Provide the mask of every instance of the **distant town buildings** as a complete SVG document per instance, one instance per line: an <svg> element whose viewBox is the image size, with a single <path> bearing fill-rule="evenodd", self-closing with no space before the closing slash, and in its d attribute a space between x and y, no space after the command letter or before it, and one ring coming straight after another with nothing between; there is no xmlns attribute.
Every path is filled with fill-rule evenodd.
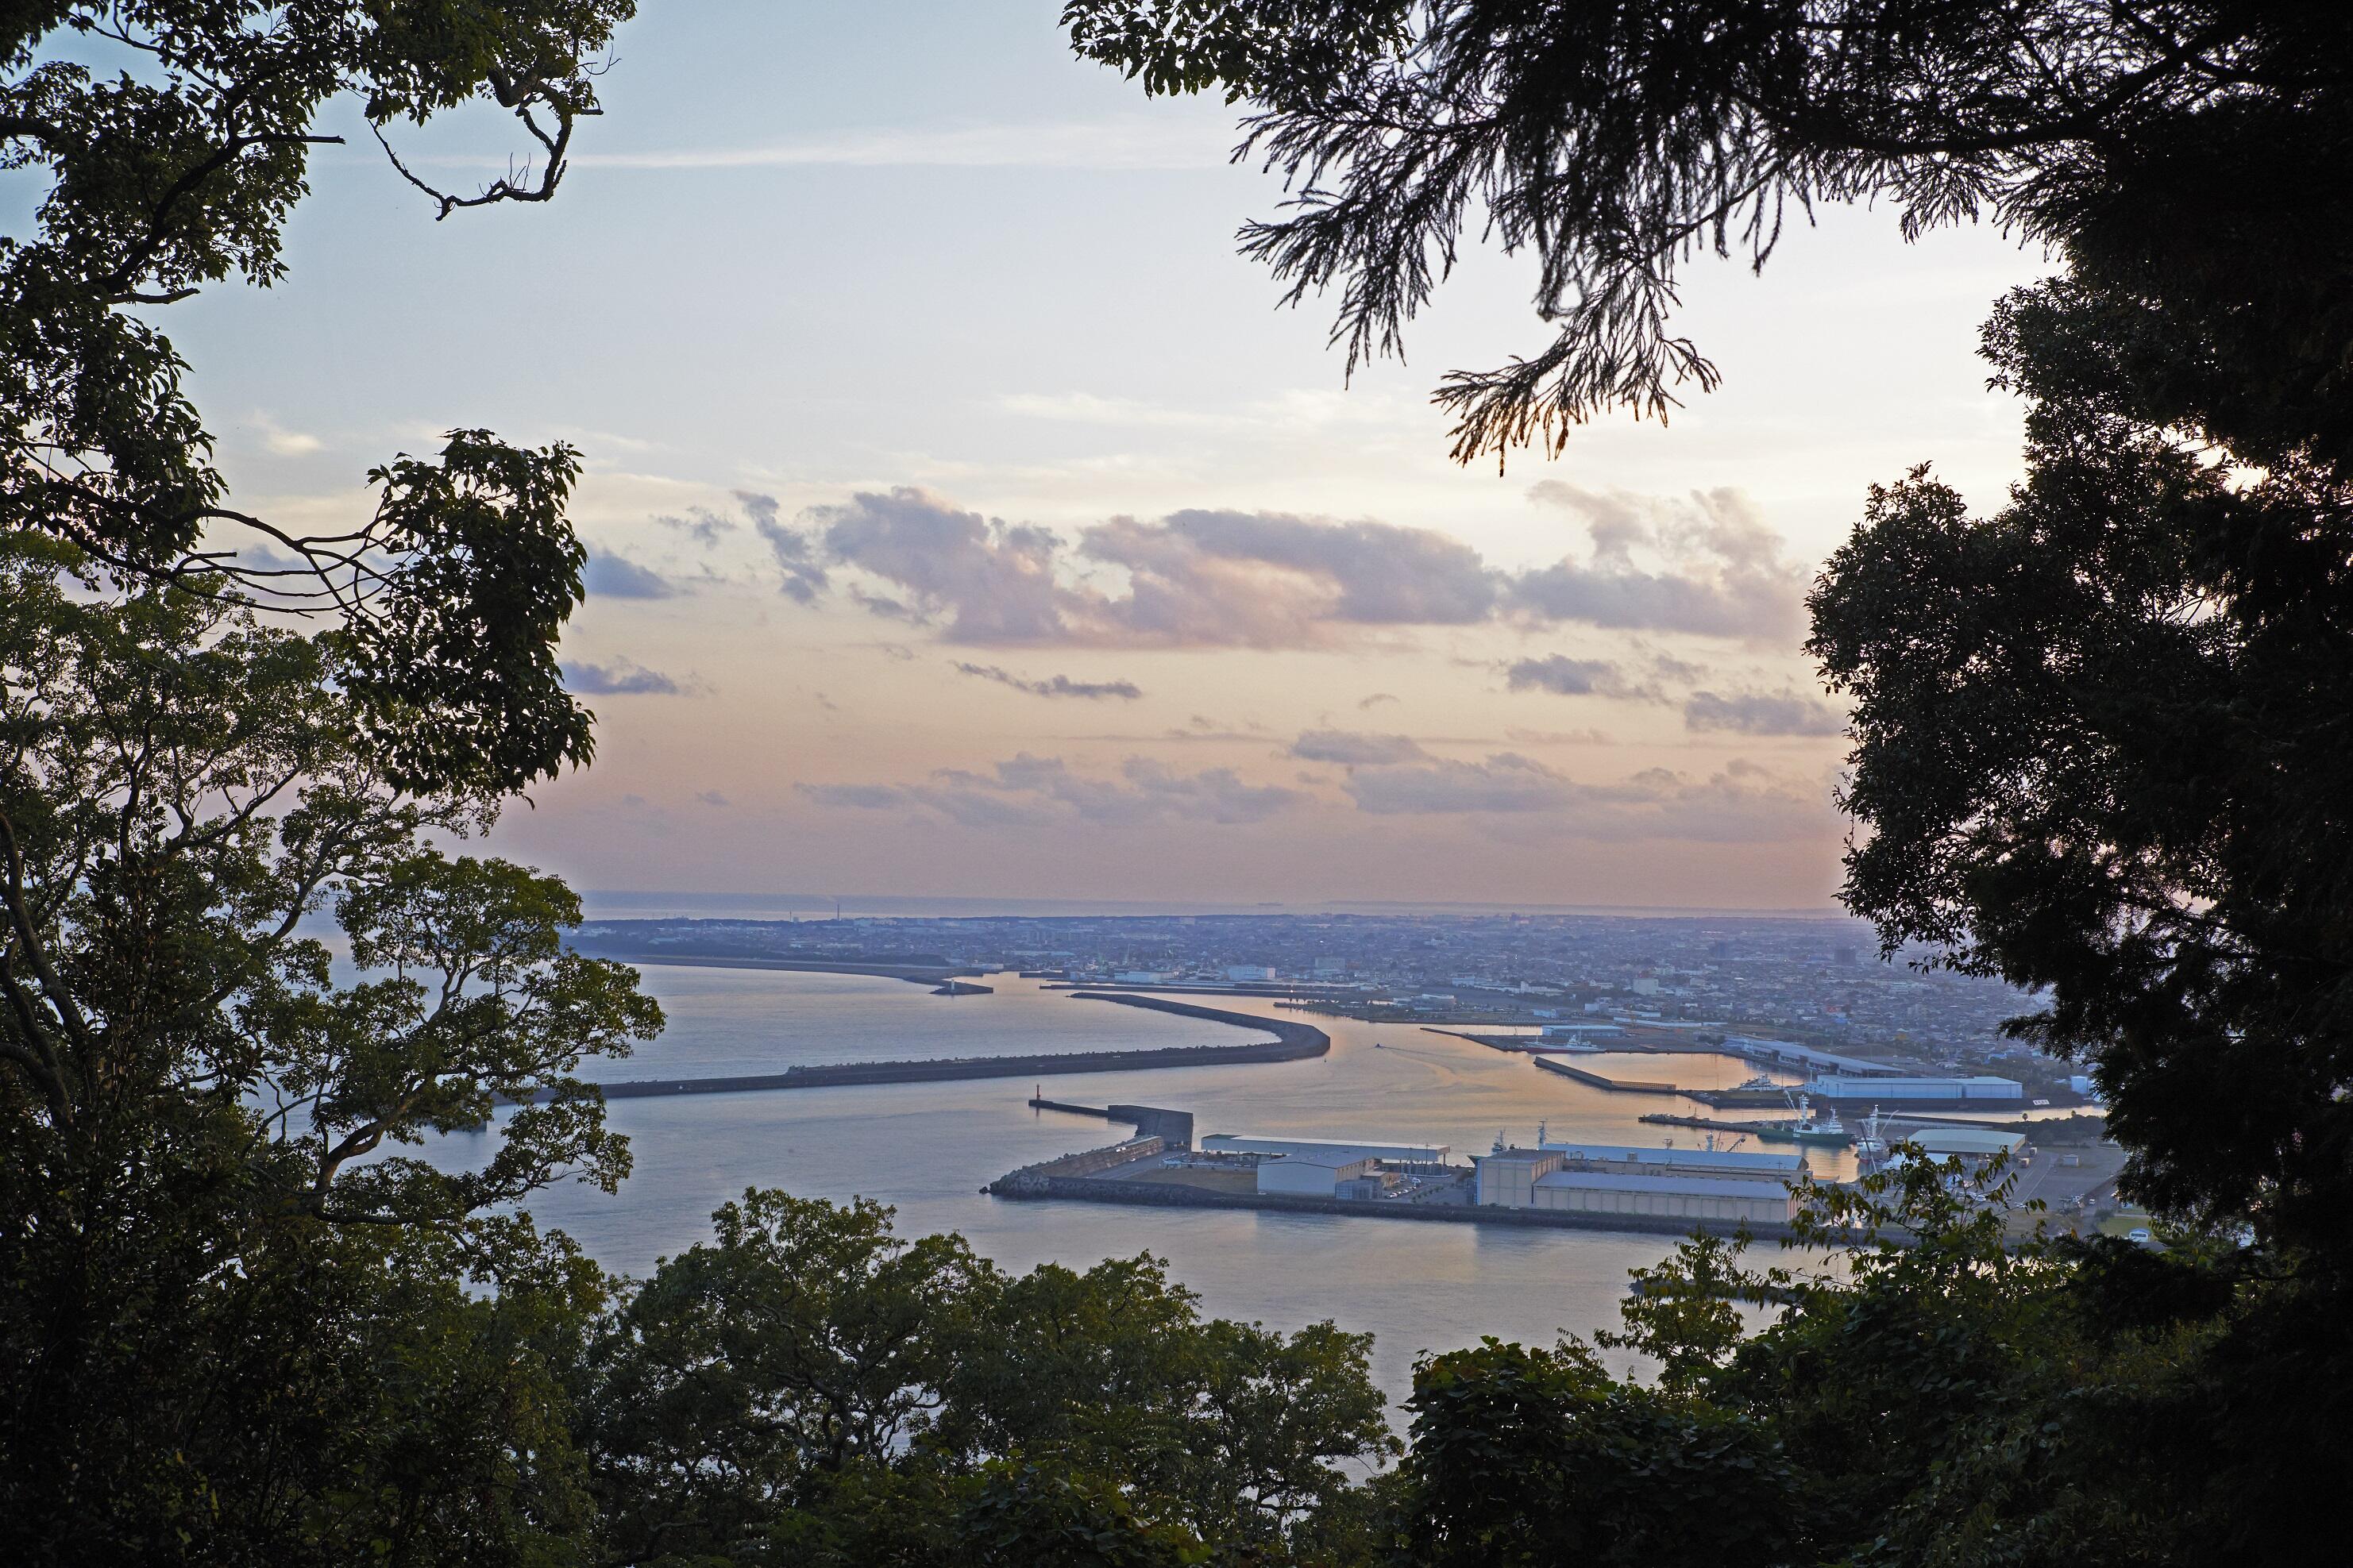
<svg viewBox="0 0 2353 1568"><path fill-rule="evenodd" d="M1714 1037L1761 1065L1792 1068L1829 1085L1816 1098L1869 1100L1868 1087L1847 1094L1845 1080L1898 1076L1952 1080L2000 1079L2020 1088L1953 1091L1953 1100L2089 1094L2075 1069L2001 1035L2002 1020L2034 1010L2033 1000L1995 980L1936 967L1926 952L1903 951L1880 963L1867 928L1847 920L1487 912L1334 912L1323 913L956 917L952 919L597 920L575 933L582 950L599 953L822 960L1018 970L1069 984L1240 990L1286 996L1305 1008L1439 1026L1536 1030L1571 1020L1709 1043Z"/></svg>

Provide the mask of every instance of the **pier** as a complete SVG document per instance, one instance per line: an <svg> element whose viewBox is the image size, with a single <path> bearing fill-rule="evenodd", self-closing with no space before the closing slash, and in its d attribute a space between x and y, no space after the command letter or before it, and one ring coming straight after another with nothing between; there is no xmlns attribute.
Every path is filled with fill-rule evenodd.
<svg viewBox="0 0 2353 1568"><path fill-rule="evenodd" d="M849 1086L1145 1070L1290 1061L1323 1057L1331 1049L1329 1034L1310 1026L1148 997L1082 992L1077 996L1266 1031L1276 1038L1245 1044L1156 1047L1052 1054L795 1066L776 1074L620 1081L599 1085L607 1100L698 1094L760 1092Z"/></svg>
<svg viewBox="0 0 2353 1568"><path fill-rule="evenodd" d="M1572 1066L1553 1057L1538 1055L1532 1058L1538 1068L1562 1076L1586 1085L1610 1092L1678 1096L1686 1092L1674 1085L1644 1080L1613 1079L1589 1070Z"/></svg>
<svg viewBox="0 0 2353 1568"><path fill-rule="evenodd" d="M1034 1095L1028 1102L1031 1109L1086 1116L1134 1126L1139 1138L1158 1137L1166 1149L1181 1150L1192 1147L1194 1119L1191 1112L1131 1104L1115 1104L1100 1108L1053 1100Z"/></svg>
<svg viewBox="0 0 2353 1568"><path fill-rule="evenodd" d="M1691 1116L1684 1116L1661 1113L1646 1113L1637 1120L1645 1124L1675 1126L1709 1131L1762 1136L1766 1124Z"/></svg>

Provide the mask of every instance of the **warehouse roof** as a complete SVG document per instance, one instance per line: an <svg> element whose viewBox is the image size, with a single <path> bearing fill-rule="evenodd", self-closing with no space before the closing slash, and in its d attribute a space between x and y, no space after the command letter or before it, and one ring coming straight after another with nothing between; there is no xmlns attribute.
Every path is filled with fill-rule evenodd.
<svg viewBox="0 0 2353 1568"><path fill-rule="evenodd" d="M1619 1173L1563 1169L1537 1178L1534 1185L1540 1188L1637 1192L1756 1199L1780 1196L1783 1190L1756 1180L1720 1176L1654 1174L1650 1173Z"/></svg>
<svg viewBox="0 0 2353 1568"><path fill-rule="evenodd" d="M1793 1175L1804 1163L1801 1154L1764 1152L1736 1152L1658 1146L1631 1146L1546 1142L1545 1151L1561 1153L1569 1158L1598 1162L1677 1166Z"/></svg>
<svg viewBox="0 0 2353 1568"><path fill-rule="evenodd" d="M2025 1144L2026 1139L2021 1133L1971 1127L1954 1127L1938 1129L1923 1129L1907 1136L1909 1141L1917 1144L1927 1153L1939 1156L1956 1154L1989 1156L1998 1153L2015 1153Z"/></svg>

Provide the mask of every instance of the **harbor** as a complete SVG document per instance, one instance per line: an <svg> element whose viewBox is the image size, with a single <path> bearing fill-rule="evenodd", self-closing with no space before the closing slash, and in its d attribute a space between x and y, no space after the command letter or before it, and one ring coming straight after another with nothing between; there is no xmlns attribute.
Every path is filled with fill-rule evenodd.
<svg viewBox="0 0 2353 1568"><path fill-rule="evenodd" d="M1212 1133L1192 1143L1192 1112L1138 1105L1093 1108L1031 1098L1030 1108L1129 1122L1136 1136L1008 1171L980 1189L988 1196L1018 1201L1054 1200L1161 1208L1218 1209L1514 1227L1792 1239L1806 1189L1825 1180L1805 1152L1743 1149L1754 1127L1723 1123L1736 1137L1725 1144L1713 1133L1698 1149L1554 1139L1543 1124L1525 1145L1500 1132L1489 1151L1457 1163L1444 1143ZM2009 1183L2015 1219L2031 1199L2080 1215L2114 1179L2118 1163L2113 1145L2060 1150L2044 1158L2022 1132L1924 1122L1898 1129L1874 1113L1852 1137L1862 1173L1917 1158L1946 1165L1965 1193L1980 1178Z"/></svg>

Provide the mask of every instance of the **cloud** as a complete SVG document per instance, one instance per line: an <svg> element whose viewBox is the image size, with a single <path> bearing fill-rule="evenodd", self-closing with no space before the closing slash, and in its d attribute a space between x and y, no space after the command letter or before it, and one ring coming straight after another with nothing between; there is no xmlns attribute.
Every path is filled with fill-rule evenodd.
<svg viewBox="0 0 2353 1568"><path fill-rule="evenodd" d="M871 613L938 628L944 641L970 644L1294 647L1326 643L1330 626L1471 625L1492 616L1498 599L1494 576L1469 546L1435 531L1258 512L1187 510L1152 522L1120 517L1083 529L1073 545L1048 529L990 519L920 488L901 487L807 510L798 530L762 524L780 561L801 574L809 596L826 585L828 567L850 568L880 585L851 594Z"/></svg>
<svg viewBox="0 0 2353 1568"><path fill-rule="evenodd" d="M1308 639L1300 620L1378 626L1474 624L1490 616L1498 599L1495 577L1469 545L1435 531L1366 521L1340 522L1273 512L1180 510L1153 524L1122 517L1082 531L1079 553L1126 570L1132 587L1127 600L1106 604L1105 610L1130 632L1176 642L1294 646Z"/></svg>
<svg viewBox="0 0 2353 1568"><path fill-rule="evenodd" d="M788 560L784 539L800 539L806 561L823 556L893 584L895 594L857 595L870 611L922 625L941 625L949 640L968 643L1064 641L1070 630L1067 614L1076 597L1055 582L1056 537L1048 530L987 519L917 487L898 487L887 492L858 492L846 503L811 508L804 515L815 535L795 533L777 525L761 527L781 562ZM823 570L812 568L807 580L823 587Z"/></svg>
<svg viewBox="0 0 2353 1568"><path fill-rule="evenodd" d="M254 422L260 433L262 447L272 455L281 457L295 457L311 455L322 449L324 444L317 436L282 426L269 414L256 414Z"/></svg>
<svg viewBox="0 0 2353 1568"><path fill-rule="evenodd" d="M638 666L624 658L606 666L588 662L568 662L562 666L567 689L584 695L681 695L685 689L668 675Z"/></svg>
<svg viewBox="0 0 2353 1568"><path fill-rule="evenodd" d="M1385 692L1375 692L1359 700L1356 705L1359 710L1366 710L1376 706L1385 703L1395 703L1400 700L1396 695Z"/></svg>
<svg viewBox="0 0 2353 1568"><path fill-rule="evenodd" d="M733 804L726 795L715 790L706 790L698 793L694 798L702 804L716 808L727 808Z"/></svg>
<svg viewBox="0 0 2353 1568"><path fill-rule="evenodd" d="M706 508L691 507L682 515L659 515L652 520L657 525L684 533L705 549L715 546L723 535L734 531L739 525ZM771 500L769 508L772 518L776 507Z"/></svg>
<svg viewBox="0 0 2353 1568"><path fill-rule="evenodd" d="M835 570L850 575L848 596L874 615L934 628L943 641L971 645L1324 647L1362 628L1471 626L1499 621L1577 622L1611 629L1688 632L1754 641L1789 641L1796 636L1801 582L1739 492L1719 489L1675 502L1591 494L1549 480L1535 494L1588 517L1593 553L1519 574L1491 567L1472 547L1440 530L1264 511L1187 509L1154 521L1121 516L1084 527L1071 539L1047 528L989 518L926 489L904 486L807 510L792 527L768 514L754 521L786 573L786 592L807 603L831 586Z"/></svg>
<svg viewBox="0 0 2353 1568"><path fill-rule="evenodd" d="M779 591L800 605L811 605L831 586L828 574L816 558L810 537L781 522L777 517L778 506L774 498L752 492L738 492L737 499L744 504L756 531L766 542L782 574Z"/></svg>
<svg viewBox="0 0 2353 1568"><path fill-rule="evenodd" d="M1656 689L1630 681L1616 665L1603 660L1576 659L1556 654L1540 658L1521 658L1506 667L1506 684L1510 690L1540 690L1565 696L1598 695L1613 698L1656 699Z"/></svg>
<svg viewBox="0 0 2353 1568"><path fill-rule="evenodd" d="M1123 680L1095 682L1077 681L1061 673L1039 679L1023 679L996 666L986 666L958 661L952 666L961 673L1006 686L1033 695L1049 698L1066 697L1087 699L1118 698L1124 700L1140 699L1144 693L1134 683Z"/></svg>
<svg viewBox="0 0 2353 1568"><path fill-rule="evenodd" d="M1693 694L1683 712L1686 728L1695 731L1725 731L1761 736L1834 736L1845 733L1846 718L1825 701L1800 694L1737 693L1728 697L1704 690Z"/></svg>
<svg viewBox="0 0 2353 1568"><path fill-rule="evenodd" d="M802 784L798 791L820 806L866 810L905 810L934 815L963 826L984 828L1084 825L1119 826L1188 822L1232 826L1253 823L1311 802L1312 796L1286 786L1250 784L1226 767L1186 774L1147 758L1128 757L1115 779L1079 773L1060 758L1024 754L996 763L986 773L944 768L918 784Z"/></svg>
<svg viewBox="0 0 2353 1568"><path fill-rule="evenodd" d="M1301 760L1356 766L1396 763L1420 758L1426 754L1419 742L1405 735L1387 735L1326 730L1303 732L1291 745L1290 754Z"/></svg>
<svg viewBox="0 0 2353 1568"><path fill-rule="evenodd" d="M1611 629L1693 633L1762 643L1795 641L1802 623L1803 574L1781 556L1782 540L1764 523L1750 498L1726 487L1671 500L1585 490L1556 479L1531 488L1531 500L1565 510L1584 521L1593 550L1588 562L1571 559L1518 575L1510 585L1511 602L1520 611L1542 619L1574 622ZM1655 562L1647 567L1637 560L1638 552Z"/></svg>
<svg viewBox="0 0 2353 1568"><path fill-rule="evenodd" d="M611 598L650 600L674 596L679 590L659 574L617 554L598 552L590 557L583 580L589 595Z"/></svg>
<svg viewBox="0 0 2353 1568"><path fill-rule="evenodd" d="M1356 770L1342 785L1360 811L1381 816L1457 816L1491 821L1514 818L1542 823L1542 831L1560 837L1625 841L1658 839L1710 842L1764 842L1816 837L1835 830L1826 784L1778 776L1737 759L1722 771L1700 781L1663 769L1648 769L1611 784L1582 783L1525 756L1505 752L1474 763L1433 758L1401 766Z"/></svg>
<svg viewBox="0 0 2353 1568"><path fill-rule="evenodd" d="M1614 736L1598 729L1566 731L1540 731L1509 726L1504 733L1506 740L1522 745L1612 745L1617 743Z"/></svg>
<svg viewBox="0 0 2353 1568"><path fill-rule="evenodd" d="M878 784L802 784L796 786L797 792L823 806L859 809L887 809L906 803L907 793L899 786Z"/></svg>
<svg viewBox="0 0 2353 1568"><path fill-rule="evenodd" d="M1559 810L1569 803L1575 785L1551 769L1514 753L1500 753L1478 763L1432 758L1413 765L1367 770L1352 774L1344 786L1360 810L1377 815L1546 812Z"/></svg>

